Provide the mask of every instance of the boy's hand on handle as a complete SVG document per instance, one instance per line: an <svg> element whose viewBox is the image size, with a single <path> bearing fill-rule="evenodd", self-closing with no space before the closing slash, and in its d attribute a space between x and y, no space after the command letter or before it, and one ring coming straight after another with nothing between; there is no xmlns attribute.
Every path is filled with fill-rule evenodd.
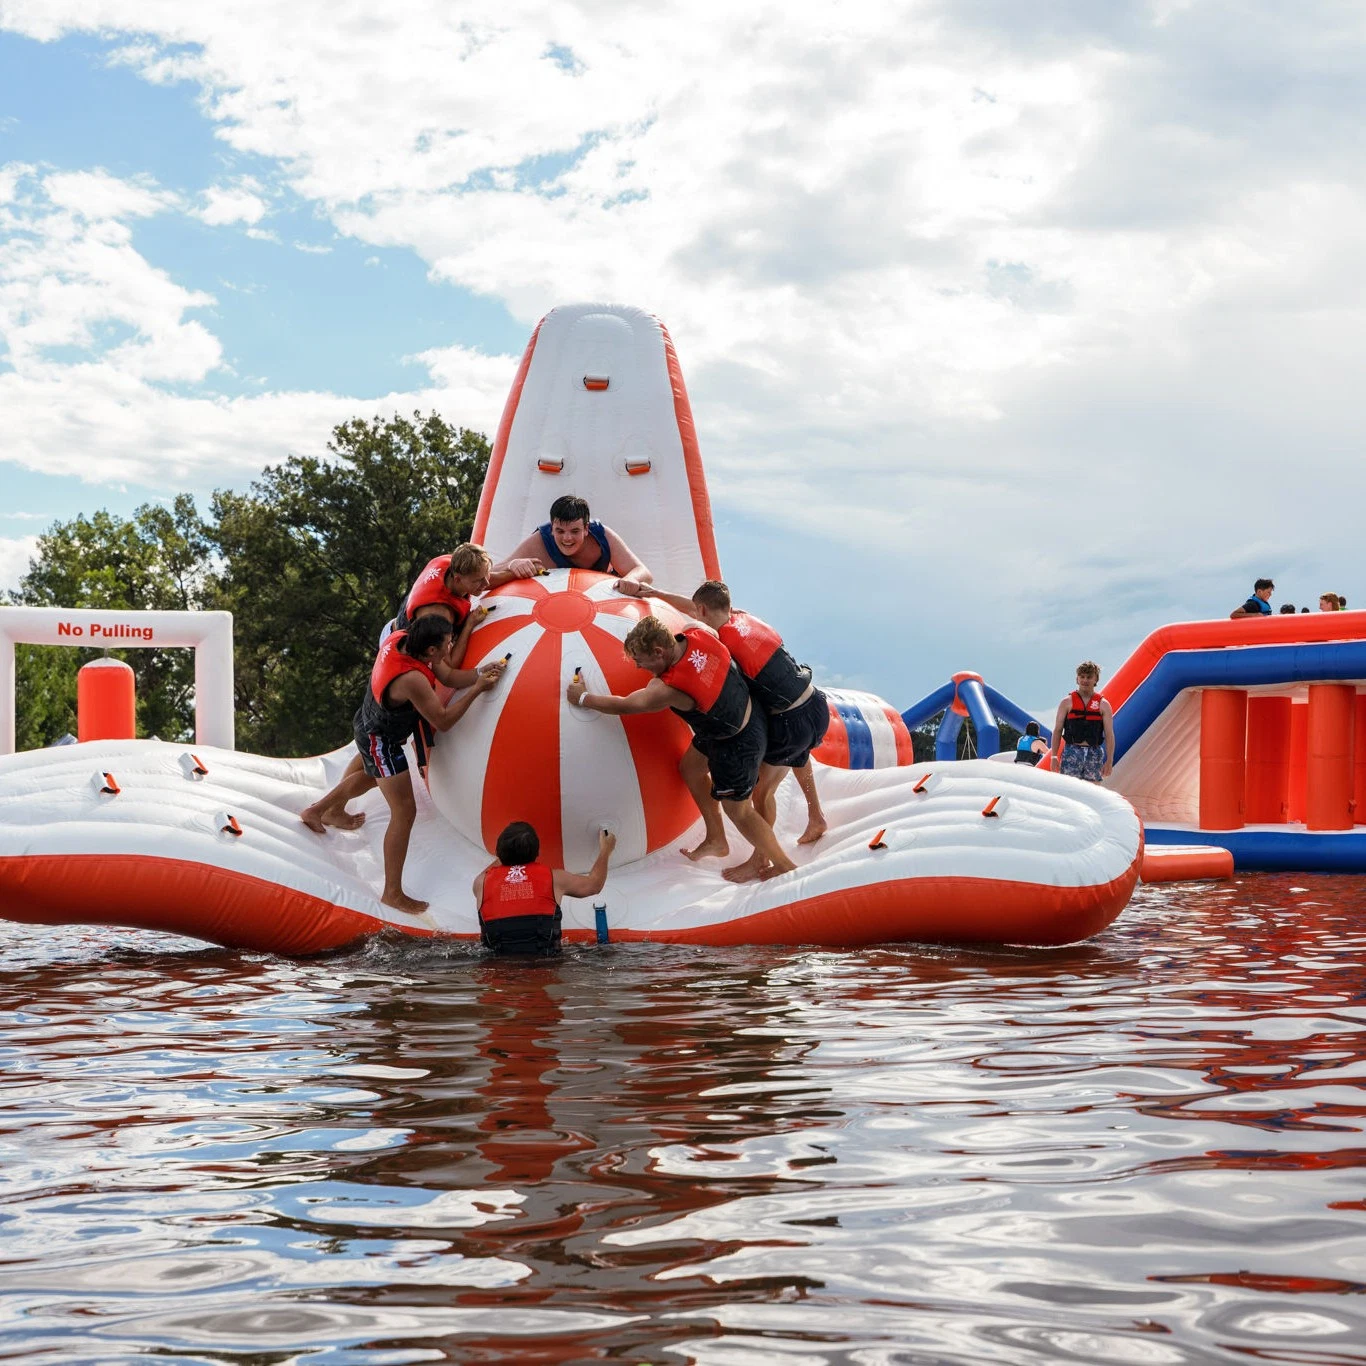
<svg viewBox="0 0 1366 1366"><path fill-rule="evenodd" d="M576 707L580 705L580 700L587 691L587 688L580 673L577 669L573 677L567 686L566 694L569 704Z"/></svg>
<svg viewBox="0 0 1366 1366"><path fill-rule="evenodd" d="M600 855L605 855L610 856L615 849L617 842L616 836L609 831L601 830L599 838L599 849Z"/></svg>
<svg viewBox="0 0 1366 1366"><path fill-rule="evenodd" d="M637 598L643 597L642 586L637 581L618 578L615 584L615 591L625 596Z"/></svg>
<svg viewBox="0 0 1366 1366"><path fill-rule="evenodd" d="M496 605L480 605L474 609L471 614L474 626L478 626L496 609Z"/></svg>
<svg viewBox="0 0 1366 1366"><path fill-rule="evenodd" d="M503 659L482 665L478 670L478 678L476 686L482 691L490 689L498 682L506 668L506 663Z"/></svg>
<svg viewBox="0 0 1366 1366"><path fill-rule="evenodd" d="M533 577L545 572L545 568L539 560L534 558L518 558L508 562L504 568L518 578L526 578Z"/></svg>

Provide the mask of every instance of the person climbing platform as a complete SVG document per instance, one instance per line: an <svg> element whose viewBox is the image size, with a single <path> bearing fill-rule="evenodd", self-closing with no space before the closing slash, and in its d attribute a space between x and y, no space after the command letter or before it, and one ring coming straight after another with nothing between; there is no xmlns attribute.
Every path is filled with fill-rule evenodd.
<svg viewBox="0 0 1366 1366"><path fill-rule="evenodd" d="M564 494L551 505L549 519L529 535L492 573L492 582L495 586L513 579L532 577L551 568L578 568L613 574L624 580L642 583L652 582L651 572L616 532L602 522L591 519L589 505L583 498Z"/></svg>
<svg viewBox="0 0 1366 1366"><path fill-rule="evenodd" d="M456 634L453 652L456 668L462 662L468 639L474 628L488 616L491 609L473 606L472 598L489 590L493 558L483 546L466 542L450 553L431 559L414 582L395 616L381 635L381 643L391 631L405 631L421 617L436 615L448 621ZM467 671L469 676L457 686L468 686L474 682L472 671Z"/></svg>
<svg viewBox="0 0 1366 1366"><path fill-rule="evenodd" d="M506 826L496 841L497 862L478 874L473 883L483 945L501 954L546 955L560 951L562 918L559 902L566 896L581 898L596 896L605 886L610 856L616 845L616 836L605 830L600 832L598 855L588 873L573 873L564 869L552 869L539 862L540 842L535 828L519 820Z"/></svg>
<svg viewBox="0 0 1366 1366"><path fill-rule="evenodd" d="M709 797L718 803L746 840L769 864L759 876L769 877L792 871L796 866L780 846L772 829L751 801L767 747L767 713L753 701L745 677L718 636L700 624L675 635L660 619L650 616L638 621L625 639L625 652L638 666L655 676L650 683L628 695L590 694L577 673L566 689L569 704L612 715L637 715L672 709L688 723L710 770Z"/></svg>
<svg viewBox="0 0 1366 1366"><path fill-rule="evenodd" d="M495 685L505 668L505 660L487 664L476 671L458 670L451 662L455 639L450 622L442 615L420 616L408 631L392 633L381 645L373 665L369 683L353 724L358 754L336 787L300 813L303 823L320 835L330 826L354 830L365 817L345 812L347 802L378 786L389 806L390 818L383 842L384 884L380 902L404 913L421 914L429 904L407 896L402 889L402 873L417 808L404 744L412 738L419 768L425 766L426 751L437 731L446 732L462 718L476 697ZM443 707L435 692L438 682L465 689ZM468 686L457 681L473 672L474 682Z"/></svg>
<svg viewBox="0 0 1366 1366"><path fill-rule="evenodd" d="M790 770L806 798L808 820L798 845L815 844L828 829L809 759L829 728L830 712L827 696L814 685L809 667L795 663L780 634L762 619L733 607L729 587L720 580L704 580L690 598L622 581L616 588L628 596L657 598L714 630L746 677L752 696L767 710L768 743L752 802L772 827L777 817L776 791ZM704 818L704 839L694 849L683 851L687 857L726 856L729 850L719 807L709 796L707 771L699 748L686 753L681 769ZM732 881L747 881L763 873L762 859L755 855L724 874Z"/></svg>

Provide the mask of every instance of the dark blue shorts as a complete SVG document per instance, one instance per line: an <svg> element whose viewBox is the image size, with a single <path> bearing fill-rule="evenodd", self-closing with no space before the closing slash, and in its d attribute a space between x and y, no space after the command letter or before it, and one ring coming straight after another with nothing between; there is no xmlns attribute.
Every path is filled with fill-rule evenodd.
<svg viewBox="0 0 1366 1366"><path fill-rule="evenodd" d="M772 714L768 718L768 742L763 763L776 767L802 768L808 761L811 751L821 743L830 725L830 711L828 699L817 687L807 701L788 711Z"/></svg>
<svg viewBox="0 0 1366 1366"><path fill-rule="evenodd" d="M743 800L750 797L757 782L767 745L767 715L760 705L752 703L749 722L738 734L725 738L694 735L693 746L708 759L711 777L711 794L714 800Z"/></svg>
<svg viewBox="0 0 1366 1366"><path fill-rule="evenodd" d="M392 777L407 772L409 768L405 745L408 738L412 738L419 771L425 770L428 762L428 753L433 737L430 725L419 717L413 730L406 735L365 730L358 714L354 726L355 743L360 754L364 771L370 776L376 778Z"/></svg>

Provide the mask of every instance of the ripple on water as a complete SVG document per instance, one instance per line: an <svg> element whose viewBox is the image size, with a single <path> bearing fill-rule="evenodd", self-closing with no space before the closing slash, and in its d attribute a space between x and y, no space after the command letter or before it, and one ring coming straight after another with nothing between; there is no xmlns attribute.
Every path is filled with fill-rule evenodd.
<svg viewBox="0 0 1366 1366"><path fill-rule="evenodd" d="M574 949L556 964L493 964L465 946L382 942L318 962L287 962L117 931L0 929L0 1361L267 1361L368 1366L410 1361L981 1362L1366 1362L1366 1201L1362 1197L1366 880L1261 876L1215 886L1143 888L1119 923L1092 944L1045 952L889 948L850 952L626 946Z"/></svg>

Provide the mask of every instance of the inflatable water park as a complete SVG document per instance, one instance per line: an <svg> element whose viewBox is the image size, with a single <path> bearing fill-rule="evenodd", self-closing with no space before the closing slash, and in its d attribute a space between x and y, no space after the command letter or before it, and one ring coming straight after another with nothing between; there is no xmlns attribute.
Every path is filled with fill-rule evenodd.
<svg viewBox="0 0 1366 1366"><path fill-rule="evenodd" d="M468 636L464 667L506 660L504 675L433 748L424 775L413 765L417 813L403 875L407 891L430 904L415 916L380 903L387 806L374 790L353 805L365 823L315 834L299 813L339 780L357 750L350 742L323 756L278 760L235 750L230 614L0 608L0 917L25 923L112 925L181 934L233 948L299 955L330 951L379 932L479 939L472 885L509 821L528 821L540 835L542 863L572 869L589 867L605 830L617 838L602 894L562 900L564 937L570 941L853 946L889 942L1058 946L1097 935L1125 909L1139 880L1226 876L1235 868L1366 869L1366 613L1176 624L1150 635L1103 691L1113 707L1117 762L1104 784L1085 782L1000 752L1000 724L1022 729L1032 718L974 673L961 673L905 711L872 694L827 688L831 724L812 760L829 827L816 843L796 845L807 811L794 781L780 786L775 831L798 865L783 876L737 883L724 878L720 862L683 856L701 821L678 767L692 735L673 712L617 716L570 705L565 690L577 677L594 693L628 694L649 679L622 650L627 633L648 614L679 632L691 623L659 599L623 596L611 575L571 567L495 586L481 601L496 608ZM638 308L584 304L554 308L532 332L503 411L472 535L496 553L519 543L561 493L577 494L626 539L662 586L680 591L723 574L697 435L679 361L663 323ZM196 726L193 745L134 738L131 670L114 658L91 661L78 676L78 743L15 754L14 647L22 643L194 649ZM915 762L911 732L942 714L932 762ZM970 720L977 758L959 758L960 733Z"/></svg>

